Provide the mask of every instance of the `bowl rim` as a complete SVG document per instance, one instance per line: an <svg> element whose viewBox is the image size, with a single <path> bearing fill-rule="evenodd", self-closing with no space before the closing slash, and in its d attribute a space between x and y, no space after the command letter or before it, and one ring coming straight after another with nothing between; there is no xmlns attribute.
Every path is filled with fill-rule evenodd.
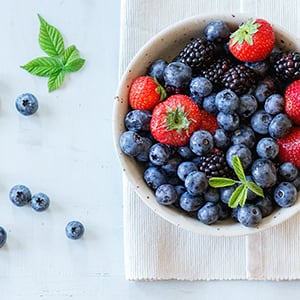
<svg viewBox="0 0 300 300"><path fill-rule="evenodd" d="M169 25L150 38L137 52L127 66L120 79L113 107L112 127L113 131L113 143L123 171L129 182L133 187L143 202L155 213L167 221L179 228L196 233L213 236L226 237L244 236L261 232L274 227L286 221L300 211L300 193L298 193L298 200L292 207L286 208L281 208L274 212L269 216L264 218L261 224L255 228L249 228L231 221L229 225L224 221L209 225L202 224L199 220L190 217L183 213L179 213L176 209L161 205L155 200L153 191L147 186L139 169L134 159L124 154L119 147L119 139L120 135L125 129L124 122L120 120L126 110L128 111L128 103L126 99L128 95L130 84L138 76L134 71L137 65L148 63L149 66L152 58L148 56L152 49L155 49L155 45L163 41L167 42L175 31L182 31L186 33L186 38L192 38L187 33L190 26L205 25L210 21L218 19L224 20L230 26L236 26L250 17L250 15L243 13L234 13L230 14L200 14L186 18ZM282 48L300 49L300 39L289 32L282 26L276 24L272 24L277 36L277 40ZM199 28L199 33L203 29ZM153 62L156 57L152 57ZM148 67L144 67L144 72L147 68Z"/></svg>

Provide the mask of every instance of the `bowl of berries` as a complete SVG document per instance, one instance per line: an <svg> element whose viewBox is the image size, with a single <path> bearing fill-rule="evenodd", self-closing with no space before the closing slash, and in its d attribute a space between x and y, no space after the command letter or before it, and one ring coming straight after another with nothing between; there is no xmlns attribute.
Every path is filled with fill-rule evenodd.
<svg viewBox="0 0 300 300"><path fill-rule="evenodd" d="M178 227L203 234L222 236L248 235L270 228L287 220L300 211L299 193L300 184L300 40L278 25L270 24L267 20L241 15L205 15L185 19L161 31L140 49L129 65L120 82L113 113L113 130L116 150L125 174L140 197L154 212Z"/></svg>

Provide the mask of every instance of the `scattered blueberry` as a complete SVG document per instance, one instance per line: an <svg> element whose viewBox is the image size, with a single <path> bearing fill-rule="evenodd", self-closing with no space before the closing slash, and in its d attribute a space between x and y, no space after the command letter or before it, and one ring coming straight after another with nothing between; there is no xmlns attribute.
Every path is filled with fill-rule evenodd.
<svg viewBox="0 0 300 300"><path fill-rule="evenodd" d="M213 138L211 134L208 131L204 130L198 130L193 133L190 139L189 143L191 151L197 155L203 155L208 153L212 150L214 145L213 142Z"/></svg>
<svg viewBox="0 0 300 300"><path fill-rule="evenodd" d="M240 119L237 113L228 114L222 113L224 112L219 112L217 115L217 119L218 125L222 128L227 131L233 131L239 128L240 123Z"/></svg>
<svg viewBox="0 0 300 300"><path fill-rule="evenodd" d="M256 204L261 211L262 215L263 218L268 216L272 213L274 209L274 205L270 197L271 196L265 196L265 197L258 201Z"/></svg>
<svg viewBox="0 0 300 300"><path fill-rule="evenodd" d="M233 145L229 147L226 153L226 160L228 165L232 168L233 168L233 166L232 162L233 156L237 155L239 158L244 169L247 169L252 163L252 153L251 151L246 145L242 144L236 144L238 145Z"/></svg>
<svg viewBox="0 0 300 300"><path fill-rule="evenodd" d="M229 89L226 89L221 91L216 94L215 103L217 110L226 114L230 114L234 113L237 109L239 105L239 98L233 91Z"/></svg>
<svg viewBox="0 0 300 300"><path fill-rule="evenodd" d="M160 169L157 167L150 167L146 169L144 173L144 179L147 185L154 190L155 190L161 185L167 183L167 177L165 173Z"/></svg>
<svg viewBox="0 0 300 300"><path fill-rule="evenodd" d="M246 62L245 64L247 67L252 69L258 76L263 77L265 76L270 67L270 65L268 61L266 60L262 61L256 62Z"/></svg>
<svg viewBox="0 0 300 300"><path fill-rule="evenodd" d="M24 185L16 185L12 187L9 193L9 198L13 204L20 207L25 205L29 203L31 199L31 193L29 189L29 188Z"/></svg>
<svg viewBox="0 0 300 300"><path fill-rule="evenodd" d="M183 159L188 160L192 159L195 155L194 154L189 147L190 146L181 146L177 148L177 152Z"/></svg>
<svg viewBox="0 0 300 300"><path fill-rule="evenodd" d="M149 131L151 118L152 116L150 111L144 110L133 110L129 112L128 112L126 116L125 117L125 125L127 129L128 130L136 132L145 131Z"/></svg>
<svg viewBox="0 0 300 300"><path fill-rule="evenodd" d="M220 207L218 204L210 202L207 202L205 205L200 208L197 215L199 220L203 223L207 225L209 225L215 223L219 218L219 213Z"/></svg>
<svg viewBox="0 0 300 300"><path fill-rule="evenodd" d="M200 195L191 195L190 193L186 192L185 192L181 195L180 200L180 206L184 211L191 212L199 210L199 208L203 206L204 202L204 200L202 196Z"/></svg>
<svg viewBox="0 0 300 300"><path fill-rule="evenodd" d="M228 204L228 203L233 192L235 191L236 187L235 185L233 186L224 187L220 188L220 199L224 204Z"/></svg>
<svg viewBox="0 0 300 300"><path fill-rule="evenodd" d="M272 94L273 94L273 92L267 84L263 82L259 82L254 92L254 95L258 102L260 103L264 103L267 98Z"/></svg>
<svg viewBox="0 0 300 300"><path fill-rule="evenodd" d="M216 129L213 136L213 140L215 147L216 147L222 150L223 150L227 149L230 145L231 141L231 139L228 133L228 132L223 129Z"/></svg>
<svg viewBox="0 0 300 300"><path fill-rule="evenodd" d="M218 203L220 199L220 196L219 189L215 188L209 186L205 192L204 194L204 198L206 202L209 202Z"/></svg>
<svg viewBox="0 0 300 300"><path fill-rule="evenodd" d="M257 194L252 191L253 190L248 189L247 194L247 201L250 202L251 202L257 199ZM251 181L254 182L254 181L251 175L246 175L246 177L247 181Z"/></svg>
<svg viewBox="0 0 300 300"><path fill-rule="evenodd" d="M170 147L168 145L160 143L155 143L157 144L152 145L149 151L149 158L150 160L154 165L161 166L167 163L171 155Z"/></svg>
<svg viewBox="0 0 300 300"><path fill-rule="evenodd" d="M297 190L295 186L292 183L288 182L281 182L274 190L274 199L277 204L281 207L289 207L296 203L297 197Z"/></svg>
<svg viewBox="0 0 300 300"><path fill-rule="evenodd" d="M207 40L211 41L220 42L224 41L225 40L229 37L230 33L230 30L228 26L224 21L220 20L215 20L210 22L205 26L204 30Z"/></svg>
<svg viewBox="0 0 300 300"><path fill-rule="evenodd" d="M150 65L148 72L148 75L152 77L157 79L157 80L162 86L164 83L164 79L163 74L165 69L168 64L165 60L161 59L159 59L155 61Z"/></svg>
<svg viewBox="0 0 300 300"><path fill-rule="evenodd" d="M271 94L266 100L264 104L264 108L266 112L272 115L275 115L282 112L284 108L284 101L283 97L279 94Z"/></svg>
<svg viewBox="0 0 300 300"><path fill-rule="evenodd" d="M211 93L211 94L203 98L203 101L202 106L204 110L211 114L215 114L214 115L218 113L218 110L215 104L215 99L216 95L215 93Z"/></svg>
<svg viewBox="0 0 300 300"><path fill-rule="evenodd" d="M275 139L274 139L270 137L265 137L261 139L260 139L257 144L256 147L256 151L260 158L273 159L277 156L279 152L279 148L278 144Z"/></svg>
<svg viewBox="0 0 300 300"><path fill-rule="evenodd" d="M4 228L0 226L0 248L2 248L6 242L7 240L7 234Z"/></svg>
<svg viewBox="0 0 300 300"><path fill-rule="evenodd" d="M267 159L258 159L253 162L252 169L252 177L255 183L261 187L263 188L267 188L271 187L275 185L277 181L277 172L276 168L274 164L271 160Z"/></svg>
<svg viewBox="0 0 300 300"><path fill-rule="evenodd" d="M212 92L212 88L213 88L212 84L207 78L203 77L195 77L191 80L190 85L190 93L194 95L198 95L198 97L203 97L207 96Z"/></svg>
<svg viewBox="0 0 300 300"><path fill-rule="evenodd" d="M143 137L142 139L142 143L138 154L134 157L138 160L136 161L144 162L148 162L149 160L149 155L150 149L152 146L152 140L146 137Z"/></svg>
<svg viewBox="0 0 300 300"><path fill-rule="evenodd" d="M255 133L254 132L251 128L251 127L245 125L241 125L239 128L232 133L231 140L233 145L242 144L243 144L249 148L251 148L255 145L256 141Z"/></svg>
<svg viewBox="0 0 300 300"><path fill-rule="evenodd" d="M270 136L277 139L283 137L289 133L292 127L292 123L288 116L286 114L282 113L275 115L274 117L271 121L269 125L269 132Z"/></svg>
<svg viewBox="0 0 300 300"><path fill-rule="evenodd" d="M252 115L251 120L251 125L253 130L258 133L263 135L268 134L269 124L270 124L272 120L272 116L269 114L264 110L258 110Z"/></svg>
<svg viewBox="0 0 300 300"><path fill-rule="evenodd" d="M18 96L15 103L16 107L16 108L22 115L27 116L34 114L38 109L38 107L39 107L37 98L32 94L30 93L25 93Z"/></svg>
<svg viewBox="0 0 300 300"><path fill-rule="evenodd" d="M178 195L176 190L174 186L170 184L162 184L156 189L155 194L155 195L157 202L163 205L170 205L175 203L177 199Z"/></svg>
<svg viewBox="0 0 300 300"><path fill-rule="evenodd" d="M252 205L246 205L244 206L239 208L237 212L237 218L239 222L243 225L247 227L257 227L261 221L262 219L262 215L261 211L258 206Z"/></svg>
<svg viewBox="0 0 300 300"><path fill-rule="evenodd" d="M119 142L120 147L123 152L128 155L134 157L144 150L144 141L142 136L135 132L131 131L126 131L121 134Z"/></svg>
<svg viewBox="0 0 300 300"><path fill-rule="evenodd" d="M186 161L181 163L180 163L177 170L177 174L179 178L183 181L186 179L187 175L193 171L197 171L198 169L198 168L195 162Z"/></svg>
<svg viewBox="0 0 300 300"><path fill-rule="evenodd" d="M82 223L78 221L71 221L66 225L65 230L66 235L69 239L76 240L82 237L85 231L85 229Z"/></svg>
<svg viewBox="0 0 300 300"><path fill-rule="evenodd" d="M173 155L175 156L171 156L165 164L161 167L163 171L168 175L166 176L173 177L177 175L177 169L179 165L182 161L182 158L178 155Z"/></svg>
<svg viewBox="0 0 300 300"><path fill-rule="evenodd" d="M42 193L37 193L32 196L30 203L32 208L36 211L40 212L45 210L49 207L50 203L50 199L49 198L46 194Z"/></svg>

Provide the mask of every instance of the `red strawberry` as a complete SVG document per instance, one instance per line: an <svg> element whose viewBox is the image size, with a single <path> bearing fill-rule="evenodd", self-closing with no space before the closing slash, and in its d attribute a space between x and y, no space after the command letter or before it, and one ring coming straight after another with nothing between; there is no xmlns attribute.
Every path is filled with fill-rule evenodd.
<svg viewBox="0 0 300 300"><path fill-rule="evenodd" d="M300 127L293 127L289 134L280 139L276 140L279 146L279 152L278 156L281 161L284 162L290 162L294 163L297 167L298 168L300 168Z"/></svg>
<svg viewBox="0 0 300 300"><path fill-rule="evenodd" d="M255 62L263 60L269 56L274 46L275 42L275 34L271 24L266 21L262 19L256 19L250 18L246 23L241 24L238 30L231 34L229 42L229 48L231 52L235 57L241 61L248 62Z"/></svg>
<svg viewBox="0 0 300 300"><path fill-rule="evenodd" d="M153 78L149 76L140 76L132 83L129 94L129 102L130 106L134 109L145 110L151 110L158 103L166 97L166 93L162 86Z"/></svg>
<svg viewBox="0 0 300 300"><path fill-rule="evenodd" d="M293 82L293 83L289 85L285 92L284 99L284 108L286 113L295 124L300 125L300 80L298 80Z"/></svg>
<svg viewBox="0 0 300 300"><path fill-rule="evenodd" d="M203 129L213 131L217 128L216 118L203 110L200 110L193 100L186 95L178 94L171 96L166 100L156 105L152 113L152 117L150 125L150 129L153 136L159 142L175 146L182 146L188 143L189 139L193 132L199 129Z"/></svg>

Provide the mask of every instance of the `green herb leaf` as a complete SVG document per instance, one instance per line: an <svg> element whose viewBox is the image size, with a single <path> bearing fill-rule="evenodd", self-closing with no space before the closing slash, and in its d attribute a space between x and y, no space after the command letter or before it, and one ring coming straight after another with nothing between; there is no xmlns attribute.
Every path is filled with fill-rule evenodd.
<svg viewBox="0 0 300 300"><path fill-rule="evenodd" d="M35 59L34 59L25 65L20 67L26 70L30 73L34 75L40 76L47 77L54 73L56 73L62 70L63 66L59 59L52 57L39 57Z"/></svg>
<svg viewBox="0 0 300 300"><path fill-rule="evenodd" d="M38 15L40 22L40 29L39 36L38 40L41 48L44 52L50 56L54 56L58 57L62 55L64 51L64 43L63 38L60 32L53 26L49 24L39 15Z"/></svg>
<svg viewBox="0 0 300 300"><path fill-rule="evenodd" d="M240 181L245 182L246 180L245 174L243 168L243 167L239 158L237 155L234 155L232 159L232 162L234 170L236 174Z"/></svg>
<svg viewBox="0 0 300 300"><path fill-rule="evenodd" d="M209 180L209 185L212 187L217 188L231 186L237 183L238 182L234 180L229 178L215 177L211 177Z"/></svg>
<svg viewBox="0 0 300 300"><path fill-rule="evenodd" d="M251 181L247 181L246 184L249 189L259 196L264 197L263 189L253 182Z"/></svg>
<svg viewBox="0 0 300 300"><path fill-rule="evenodd" d="M51 92L59 88L62 84L64 80L65 74L65 73L62 69L60 72L54 73L49 76L48 85L48 91Z"/></svg>
<svg viewBox="0 0 300 300"><path fill-rule="evenodd" d="M85 60L81 58L77 58L77 59L71 61L66 64L64 68L66 72L74 72L79 70L80 69L81 69L85 62Z"/></svg>
<svg viewBox="0 0 300 300"><path fill-rule="evenodd" d="M232 208L234 208L238 206L238 205L243 206L244 206L247 198L247 188L245 184L240 184L235 190L232 194L229 200L228 206Z"/></svg>
<svg viewBox="0 0 300 300"><path fill-rule="evenodd" d="M65 50L62 55L62 63L65 65L70 62L78 58L79 58L79 52L75 45L71 45L66 49Z"/></svg>

